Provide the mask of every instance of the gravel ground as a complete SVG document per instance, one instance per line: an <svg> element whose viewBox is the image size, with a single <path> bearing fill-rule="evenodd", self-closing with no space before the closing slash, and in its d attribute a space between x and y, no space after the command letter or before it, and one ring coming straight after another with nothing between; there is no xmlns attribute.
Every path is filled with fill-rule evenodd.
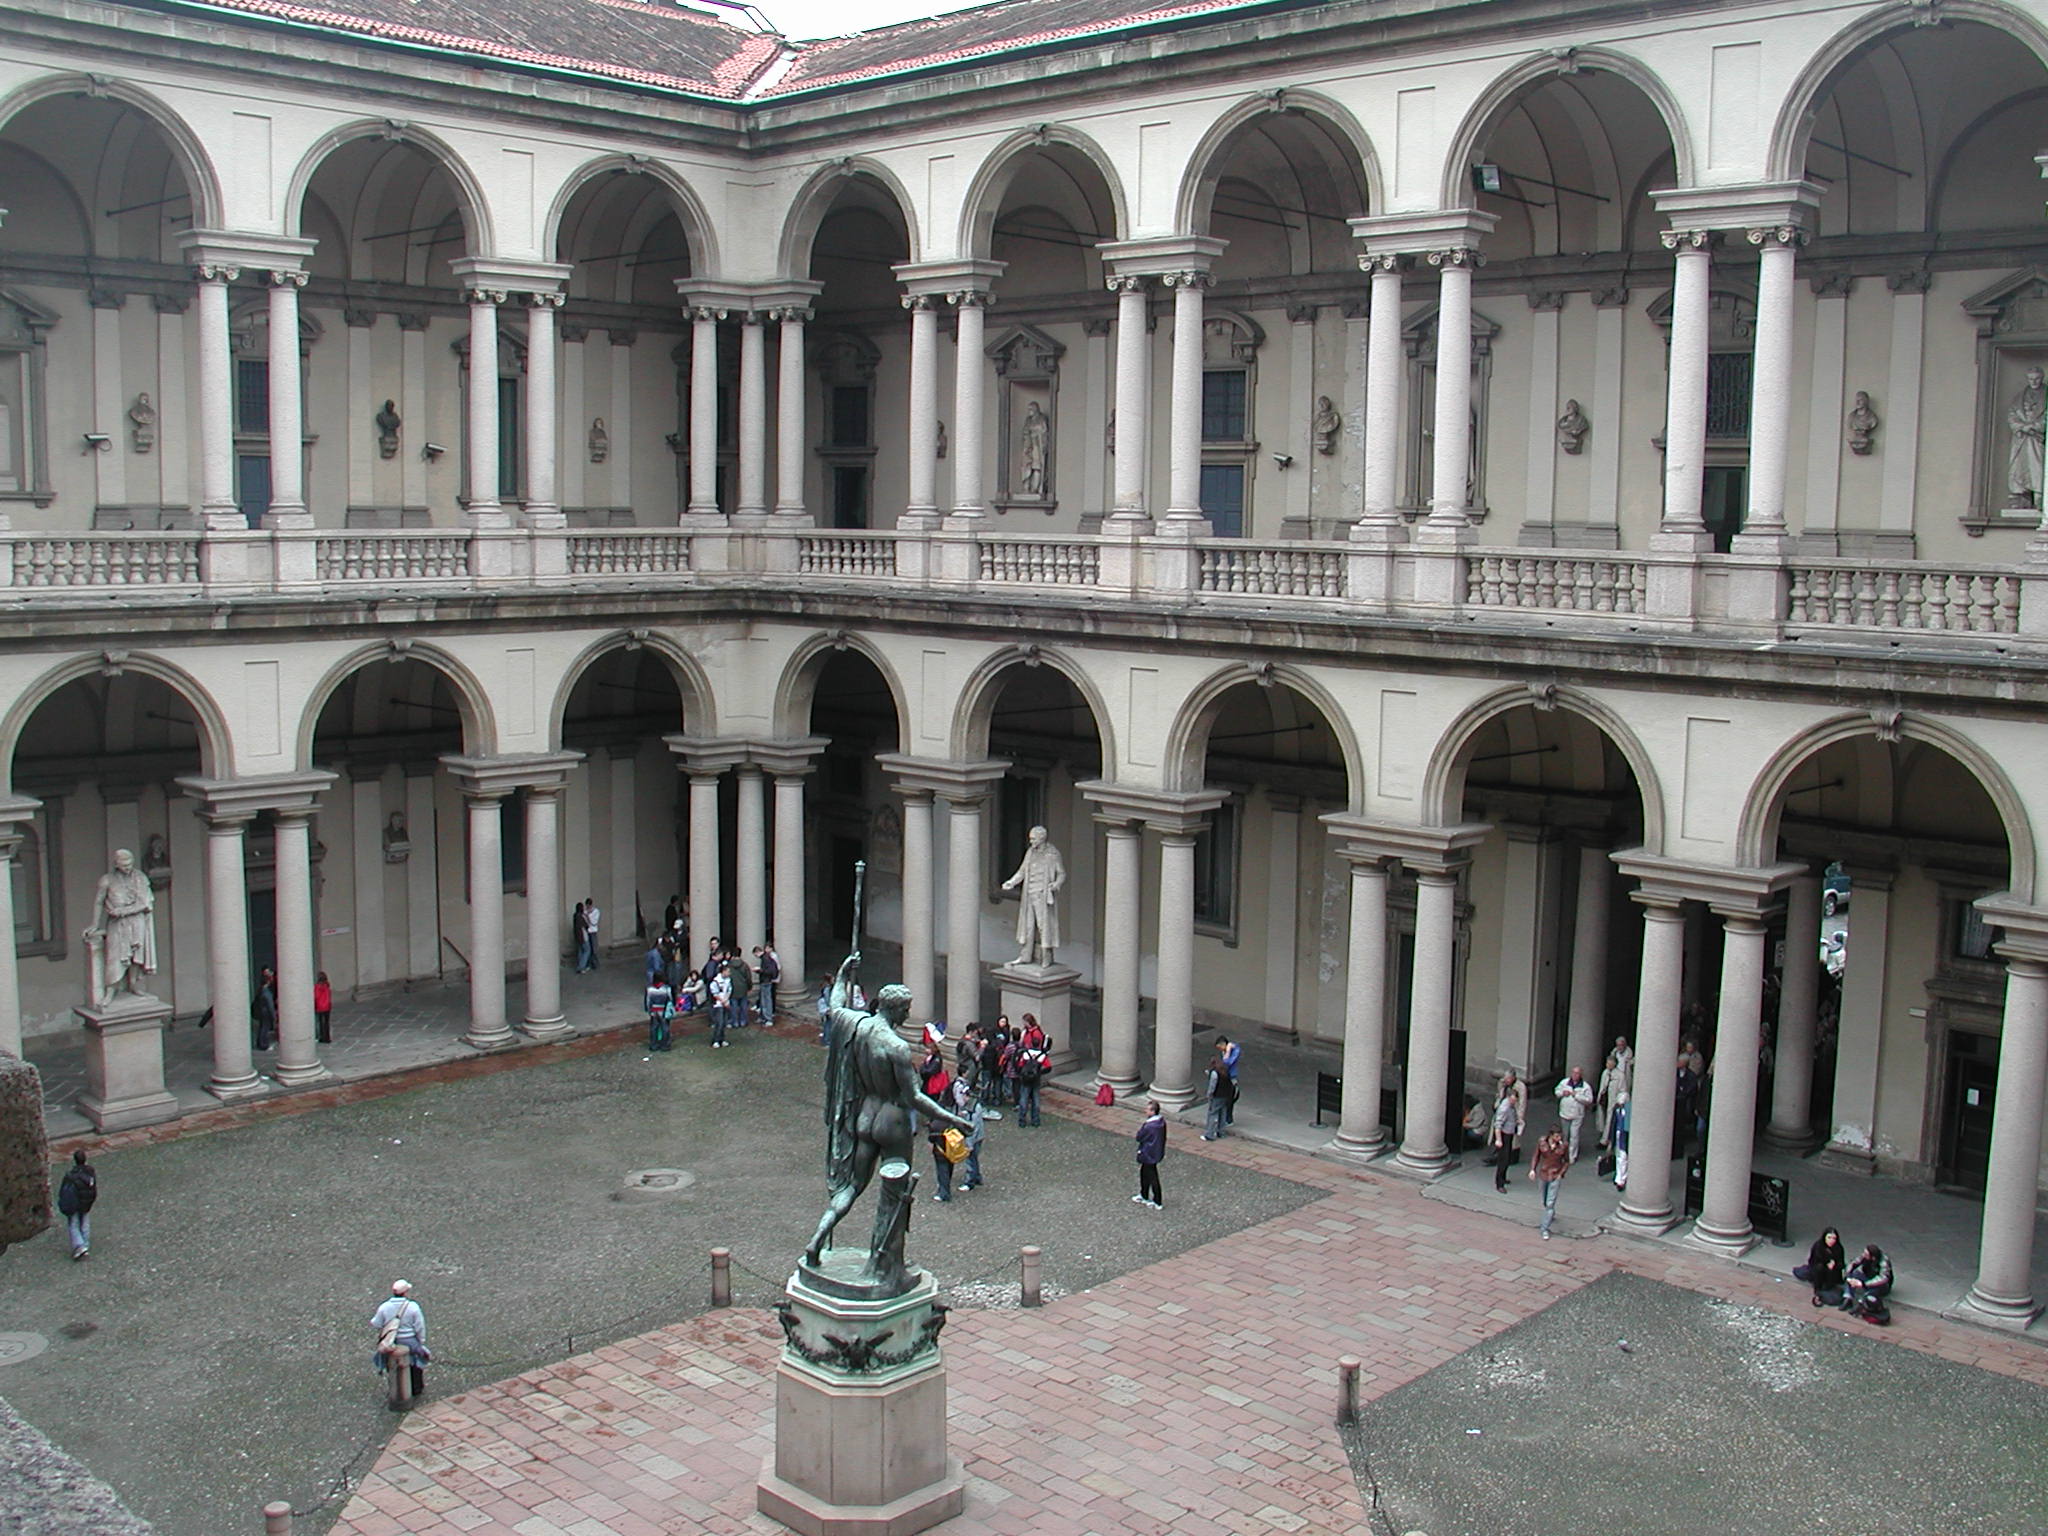
<svg viewBox="0 0 2048 1536"><path fill-rule="evenodd" d="M1801 1320L1618 1273L1592 1284L1368 1407L1348 1448L1369 1504L1376 1482L1384 1516L1375 1533L1423 1531L1429 1536L1553 1536L1562 1531L1627 1532L1634 1536L1867 1536L1874 1532L2012 1536L2048 1530L2048 1485L2038 1457L2048 1420L2048 1390Z"/></svg>
<svg viewBox="0 0 2048 1536"><path fill-rule="evenodd" d="M96 1157L102 1188L89 1260L76 1265L47 1233L0 1260L0 1323L49 1337L48 1351L0 1369L0 1394L168 1536L229 1536L261 1530L261 1504L283 1496L303 1511L321 1503L345 1465L367 1466L391 1429L370 1364L369 1314L397 1276L415 1282L437 1358L427 1388L436 1397L694 1314L708 1305L708 1248L731 1248L737 1304L759 1307L774 1299L823 1204L821 1052L804 1030L777 1039L747 1030L717 1054L691 1036L666 1056L627 1049ZM1313 1201L1316 1190L1192 1157L1168 1157L1166 1213L1135 1207L1131 1142L1049 1116L1042 1128L990 1125L982 1190L918 1207L910 1251L968 1306L1014 1304L1017 1245L1039 1243L1048 1291L1076 1292ZM674 1193L625 1192L630 1173L677 1169ZM339 1508L334 1500L298 1528L324 1531Z"/></svg>

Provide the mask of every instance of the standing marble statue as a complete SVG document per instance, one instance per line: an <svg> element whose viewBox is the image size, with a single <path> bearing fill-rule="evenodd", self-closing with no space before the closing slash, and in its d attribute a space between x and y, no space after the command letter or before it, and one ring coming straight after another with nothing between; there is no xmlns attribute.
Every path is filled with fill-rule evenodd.
<svg viewBox="0 0 2048 1536"><path fill-rule="evenodd" d="M89 978L90 1001L96 1009L110 1006L119 992L146 996L142 980L158 969L153 915L154 893L148 878L137 869L131 849L116 849L112 869L96 883L92 924L85 935L91 966Z"/></svg>
<svg viewBox="0 0 2048 1536"><path fill-rule="evenodd" d="M1050 419L1035 399L1030 404L1021 428L1022 493L1029 496L1040 496L1045 493L1047 484L1047 460L1049 448Z"/></svg>
<svg viewBox="0 0 2048 1536"><path fill-rule="evenodd" d="M825 1109L829 1202L803 1258L814 1269L822 1264L834 1230L880 1169L883 1179L867 1261L859 1279L884 1297L903 1293L913 1283L903 1252L916 1181L911 1169L913 1111L966 1132L972 1127L921 1092L910 1047L898 1032L909 1015L913 994L900 983L881 987L872 1012L853 1006L860 956L857 950L844 961L830 989L824 1023L829 1032Z"/></svg>
<svg viewBox="0 0 2048 1536"><path fill-rule="evenodd" d="M2027 369L2024 387L2013 398L2007 418L2011 436L2008 475L2011 508L2040 508L2043 483L2044 431L2048 431L2048 387L2044 387L2044 371L2038 366Z"/></svg>
<svg viewBox="0 0 2048 1536"><path fill-rule="evenodd" d="M1057 897L1066 877L1062 856L1042 825L1030 829L1027 849L1015 873L1001 885L1004 890L1021 888L1016 937L1020 948L1014 964L1053 963L1054 952L1060 942Z"/></svg>

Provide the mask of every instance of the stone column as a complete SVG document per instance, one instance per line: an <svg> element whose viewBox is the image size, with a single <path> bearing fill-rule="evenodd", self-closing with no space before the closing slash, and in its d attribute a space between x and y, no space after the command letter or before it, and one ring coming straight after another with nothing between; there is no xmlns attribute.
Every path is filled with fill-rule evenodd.
<svg viewBox="0 0 2048 1536"><path fill-rule="evenodd" d="M912 991L914 1008L931 1009L934 999L933 796L929 790L906 786L901 789L903 797L902 926L903 983Z"/></svg>
<svg viewBox="0 0 2048 1536"><path fill-rule="evenodd" d="M774 778L773 936L784 979L778 987L778 998L794 1001L810 994L806 946L806 874L804 804L804 776L809 769L778 768Z"/></svg>
<svg viewBox="0 0 2048 1536"><path fill-rule="evenodd" d="M317 1057L313 1005L315 968L310 845L313 806L282 807L275 811L275 849L278 1022L278 1054L273 1074L280 1083L293 1085L316 1081L329 1075Z"/></svg>
<svg viewBox="0 0 2048 1536"><path fill-rule="evenodd" d="M1194 831L1174 825L1162 831L1159 893L1155 1061L1150 1095L1168 1109L1180 1109L1196 1100L1192 1063L1194 899Z"/></svg>
<svg viewBox="0 0 2048 1536"><path fill-rule="evenodd" d="M526 475L525 523L532 528L565 526L559 503L558 478L559 434L557 409L558 313L566 296L558 292L528 292L528 349L524 459ZM548 953L554 953L553 928L549 926ZM552 926L555 902L549 904L549 921ZM620 452L629 451L629 444L619 444Z"/></svg>
<svg viewBox="0 0 2048 1536"><path fill-rule="evenodd" d="M1386 1017L1388 871L1383 860L1369 853L1346 852L1351 864L1341 1118L1335 1145L1339 1150L1367 1157L1378 1156L1387 1149L1388 1133L1380 1118L1380 1097L1384 1070Z"/></svg>
<svg viewBox="0 0 2048 1536"><path fill-rule="evenodd" d="M1408 1044L1408 1071L1403 1140L1395 1161L1406 1167L1426 1172L1438 1172L1452 1161L1446 1139L1446 1099L1448 1091L1448 1053L1456 956L1456 901L1459 873L1457 867L1417 868L1416 921Z"/></svg>
<svg viewBox="0 0 2048 1536"><path fill-rule="evenodd" d="M986 471L983 431L985 384L988 364L984 354L984 315L991 296L986 289L965 289L948 294L957 314L953 448L953 518L984 521L989 513L984 483Z"/></svg>
<svg viewBox="0 0 2048 1536"><path fill-rule="evenodd" d="M1097 816L1105 831L1103 946L1099 1080L1109 1083L1121 1098L1139 1088L1139 972L1142 892L1140 879L1141 827L1119 817Z"/></svg>
<svg viewBox="0 0 2048 1536"><path fill-rule="evenodd" d="M1857 866L1851 870L1854 900L1853 924L1841 987L1830 1140L1819 1156L1823 1164L1866 1173L1874 1171L1876 1110L1885 1042L1882 1026L1889 954L1889 913L1893 871Z"/></svg>
<svg viewBox="0 0 2048 1536"><path fill-rule="evenodd" d="M1161 279L1174 295L1174 334L1171 373L1169 492L1165 524L1184 535L1208 532L1200 503L1204 337L1204 292L1211 282L1207 270L1185 270L1166 273Z"/></svg>
<svg viewBox="0 0 2048 1536"><path fill-rule="evenodd" d="M1397 509L1400 454L1400 421L1403 372L1402 339L1402 272L1408 258L1394 254L1360 256L1360 266L1371 274L1364 433L1364 509L1351 537L1377 543L1405 543L1408 533Z"/></svg>
<svg viewBox="0 0 2048 1536"><path fill-rule="evenodd" d="M718 327L725 310L696 304L687 310L691 325L690 394L688 432L689 451L687 515L693 519L717 521L719 514L717 499L717 383Z"/></svg>
<svg viewBox="0 0 2048 1536"><path fill-rule="evenodd" d="M1795 251L1806 235L1796 224L1748 229L1748 243L1761 247L1753 355L1747 516L1733 547L1736 553L1781 553L1786 535L1786 495L1792 413Z"/></svg>
<svg viewBox="0 0 2048 1536"><path fill-rule="evenodd" d="M783 305L772 312L780 325L777 386L777 455L776 516L808 523L809 516L804 497L806 454L806 354L805 329L812 312L803 305Z"/></svg>
<svg viewBox="0 0 2048 1536"><path fill-rule="evenodd" d="M1578 884L1572 944L1566 1055L1566 1066L1579 1065L1596 1083L1605 1059L1609 913L1611 902L1611 864L1608 850L1588 845L1579 850Z"/></svg>
<svg viewBox="0 0 2048 1536"><path fill-rule="evenodd" d="M750 956L755 945L765 944L767 937L767 860L765 778L759 766L747 762L736 769L736 889L737 909L734 938L742 953Z"/></svg>
<svg viewBox="0 0 2048 1536"><path fill-rule="evenodd" d="M907 429L908 493L903 527L930 528L937 521L936 466L938 408L936 295L928 293L905 294L901 302L911 317L911 331Z"/></svg>
<svg viewBox="0 0 2048 1536"><path fill-rule="evenodd" d="M722 768L691 768L688 772L689 837L688 842L688 891L691 945L700 953L706 952L711 938L724 936L720 862L718 789Z"/></svg>
<svg viewBox="0 0 2048 1536"><path fill-rule="evenodd" d="M501 527L510 523L500 501L498 459L501 431L498 403L498 355L497 312L508 296L504 289L470 287L463 294L469 307L469 384L467 402L469 493L466 521L471 527Z"/></svg>
<svg viewBox="0 0 2048 1536"><path fill-rule="evenodd" d="M21 841L20 824L31 818L40 803L24 798L0 797L0 1054L21 1056L23 1043L17 955L13 938L15 918L12 888L13 860Z"/></svg>
<svg viewBox="0 0 2048 1536"><path fill-rule="evenodd" d="M981 961L979 931L984 886L982 821L983 795L948 795L948 888L946 1022L949 1039L957 1042L968 1023L980 1022Z"/></svg>
<svg viewBox="0 0 2048 1536"><path fill-rule="evenodd" d="M213 1010L212 1039L214 1067L206 1089L225 1101L258 1092L263 1083L253 1067L250 1007L253 982L248 938L245 836L253 812L203 810L206 827L206 927L208 978Z"/></svg>
<svg viewBox="0 0 2048 1536"><path fill-rule="evenodd" d="M1771 1119L1763 1134L1770 1144L1792 1150L1810 1150L1816 1139L1811 1123L1811 1100L1817 1018L1819 966L1818 938L1821 906L1821 882L1810 873L1794 880L1788 888L1784 963L1781 976Z"/></svg>
<svg viewBox="0 0 2048 1536"><path fill-rule="evenodd" d="M463 1040L477 1050L497 1050L514 1042L507 1022L503 895L502 815L503 787L464 787L468 845L468 902L471 922L470 977L471 1026Z"/></svg>
<svg viewBox="0 0 2048 1536"><path fill-rule="evenodd" d="M1429 262L1440 269L1437 327L1431 506L1417 534L1421 542L1457 542L1471 525L1467 511L1472 460L1472 397L1471 296L1472 274L1481 259L1475 247L1459 246L1427 253Z"/></svg>
<svg viewBox="0 0 2048 1536"><path fill-rule="evenodd" d="M235 496L233 452L233 404L228 285L241 275L238 267L216 263L202 263L195 268L198 281L197 327L200 371L199 410L202 517L207 530L230 531L248 527Z"/></svg>
<svg viewBox="0 0 2048 1536"><path fill-rule="evenodd" d="M1661 233L1662 244L1676 253L1669 344L1663 511L1660 530L1652 539L1652 548L1680 552L1703 552L1710 544L1702 513L1710 305L1711 233L1704 230L1672 230Z"/></svg>
<svg viewBox="0 0 2048 1536"><path fill-rule="evenodd" d="M1628 1179L1616 1219L1625 1225L1654 1232L1666 1231L1675 1220L1669 1195L1685 927L1682 899L1638 890L1635 896L1644 909L1644 933L1630 1110Z"/></svg>
<svg viewBox="0 0 2048 1536"><path fill-rule="evenodd" d="M1706 1179L1702 1211L1691 1236L1694 1241L1735 1258L1757 1243L1747 1213L1752 1165L1766 927L1760 915L1751 911L1723 911L1724 945L1707 1150Z"/></svg>
<svg viewBox="0 0 2048 1536"><path fill-rule="evenodd" d="M570 1033L561 1004L560 948L557 936L562 906L562 881L559 848L560 807L566 785L561 781L527 784L525 798L527 917L526 1011L521 1030L535 1039L562 1038Z"/></svg>
<svg viewBox="0 0 2048 1536"><path fill-rule="evenodd" d="M300 349L299 294L309 278L304 270L272 269L268 272L268 399L271 478L271 501L263 523L268 528L311 527L304 485L304 422Z"/></svg>
<svg viewBox="0 0 2048 1536"><path fill-rule="evenodd" d="M1965 1302L1973 1310L2007 1326L2024 1327L2040 1310L2030 1291L2043 1114L2043 1087L2048 1085L2048 947L2033 937L2000 946L2007 958L2007 983L1980 1244L1979 1272Z"/></svg>
<svg viewBox="0 0 2048 1536"><path fill-rule="evenodd" d="M767 510L765 314L759 310L750 308L740 313L739 446L738 487L735 508L736 520L757 528L765 521Z"/></svg>
<svg viewBox="0 0 2048 1536"><path fill-rule="evenodd" d="M1134 275L1117 275L1108 280L1109 289L1117 294L1115 405L1114 409L1113 502L1110 521L1127 526L1147 522L1146 474L1149 446L1150 361L1147 278Z"/></svg>

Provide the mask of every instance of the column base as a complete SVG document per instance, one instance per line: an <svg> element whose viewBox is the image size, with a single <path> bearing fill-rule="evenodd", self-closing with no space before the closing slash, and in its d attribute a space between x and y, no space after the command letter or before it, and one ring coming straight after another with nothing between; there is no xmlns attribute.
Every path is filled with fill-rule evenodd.
<svg viewBox="0 0 2048 1536"><path fill-rule="evenodd" d="M1376 1138L1349 1139L1341 1133L1325 1145L1325 1149L1350 1159L1369 1161L1387 1156L1392 1149L1392 1142L1383 1132Z"/></svg>
<svg viewBox="0 0 2048 1536"><path fill-rule="evenodd" d="M509 1027L501 1025L492 1030L482 1031L473 1029L460 1037L463 1043L478 1051L489 1053L508 1049L518 1046L518 1037Z"/></svg>
<svg viewBox="0 0 2048 1536"><path fill-rule="evenodd" d="M1679 1219L1668 1204L1660 1208L1647 1210L1632 1208L1624 1204L1618 1207L1612 1220L1619 1229L1643 1235L1661 1235L1676 1226Z"/></svg>
<svg viewBox="0 0 2048 1536"><path fill-rule="evenodd" d="M1447 1173L1461 1165L1460 1161L1453 1158L1448 1148L1411 1148L1404 1144L1396 1150L1389 1162L1389 1167L1406 1173L1432 1179Z"/></svg>
<svg viewBox="0 0 2048 1536"><path fill-rule="evenodd" d="M1757 1246L1760 1240L1746 1222L1739 1229L1710 1227L1704 1220L1698 1220L1684 1241L1688 1244L1730 1259L1739 1258Z"/></svg>
<svg viewBox="0 0 2048 1536"><path fill-rule="evenodd" d="M232 1101L257 1095L264 1091L264 1079L252 1070L246 1076L234 1078L211 1077L205 1086L208 1093L223 1101Z"/></svg>
<svg viewBox="0 0 2048 1536"><path fill-rule="evenodd" d="M1159 1103L1164 1111L1176 1112L1194 1104L1197 1096L1192 1086L1177 1088L1164 1088L1155 1083L1151 1088L1148 1096Z"/></svg>
<svg viewBox="0 0 2048 1536"><path fill-rule="evenodd" d="M1795 1130L1766 1126L1759 1135L1764 1144L1776 1150L1803 1156L1820 1146L1823 1136L1811 1126Z"/></svg>
<svg viewBox="0 0 2048 1536"><path fill-rule="evenodd" d="M1092 1080L1092 1085L1097 1087L1106 1082L1112 1089L1119 1101L1140 1095L1144 1081L1134 1073L1128 1076L1112 1075L1099 1072Z"/></svg>
<svg viewBox="0 0 2048 1536"><path fill-rule="evenodd" d="M529 1017L523 1020L518 1027L518 1032L536 1041L548 1041L572 1038L578 1032L567 1022L565 1015L557 1014L549 1018L539 1018Z"/></svg>
<svg viewBox="0 0 2048 1536"><path fill-rule="evenodd" d="M1981 1323L2015 1332L2026 1330L2042 1312L2042 1307L2029 1296L2013 1298L1987 1295L1973 1286L1954 1310L1944 1315Z"/></svg>
<svg viewBox="0 0 2048 1536"><path fill-rule="evenodd" d="M273 1080L282 1085L292 1087L302 1086L330 1079L334 1075L323 1065L316 1061L310 1064L294 1066L276 1066L271 1075Z"/></svg>

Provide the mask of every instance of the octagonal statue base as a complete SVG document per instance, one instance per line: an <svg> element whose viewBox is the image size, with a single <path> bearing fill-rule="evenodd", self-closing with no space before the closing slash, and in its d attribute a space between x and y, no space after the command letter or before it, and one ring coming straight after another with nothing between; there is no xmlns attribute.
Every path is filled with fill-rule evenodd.
<svg viewBox="0 0 2048 1536"><path fill-rule="evenodd" d="M840 1250L828 1253L820 1266L800 1266L779 1307L786 1339L777 1375L775 1452L764 1466L757 1487L758 1510L804 1536L910 1536L957 1515L964 1506L964 1471L946 1452L946 1371L936 1338L945 1316L933 1277L919 1271L910 1290L884 1297L859 1278L866 1253Z"/></svg>

